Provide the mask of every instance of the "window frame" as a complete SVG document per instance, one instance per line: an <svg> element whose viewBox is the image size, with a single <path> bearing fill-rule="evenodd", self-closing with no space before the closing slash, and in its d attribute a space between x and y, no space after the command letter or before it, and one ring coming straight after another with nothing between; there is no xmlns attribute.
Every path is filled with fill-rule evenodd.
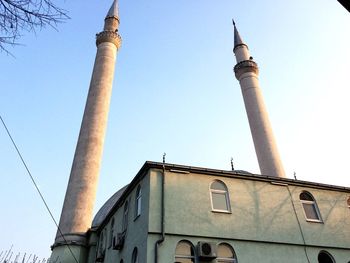
<svg viewBox="0 0 350 263"><path fill-rule="evenodd" d="M235 252L233 248L230 244L224 242L222 243L217 244L217 257L215 261L216 262L233 263L238 263L237 257ZM224 246L228 247L231 251L233 255L233 258L229 258L219 257L219 252L218 254L219 248L220 246ZM220 260L222 261L219 261Z"/></svg>
<svg viewBox="0 0 350 263"><path fill-rule="evenodd" d="M113 243L114 233L114 229L115 221L114 216L111 221L110 230L109 237L110 235L109 240L109 246L108 246L109 248L112 247Z"/></svg>
<svg viewBox="0 0 350 263"><path fill-rule="evenodd" d="M322 255L322 253L326 255L330 258L333 263L335 263L336 262L334 258L329 252L325 250L320 250L322 251L319 251L317 259L318 263L320 262L319 259L321 253Z"/></svg>
<svg viewBox="0 0 350 263"><path fill-rule="evenodd" d="M101 231L100 237L99 252L101 254L103 253L104 247L104 231Z"/></svg>
<svg viewBox="0 0 350 263"><path fill-rule="evenodd" d="M137 188L135 198L135 207L134 220L136 220L140 215L141 217L142 201L142 189L140 184Z"/></svg>
<svg viewBox="0 0 350 263"><path fill-rule="evenodd" d="M197 262L196 259L196 251L194 246L191 241L185 240L181 240L176 243L176 244L174 256L174 262L178 262L177 259L191 259L193 263ZM192 253L194 254L189 256L187 255L182 255L176 254L176 252L177 248L180 243L185 243L189 245L191 250L191 255Z"/></svg>
<svg viewBox="0 0 350 263"><path fill-rule="evenodd" d="M106 251L106 232L104 228L100 233L98 248L98 254L102 256L104 256Z"/></svg>
<svg viewBox="0 0 350 263"><path fill-rule="evenodd" d="M129 201L127 200L126 199L123 210L123 215L122 230L123 233L126 232L128 224L128 220L129 208Z"/></svg>
<svg viewBox="0 0 350 263"><path fill-rule="evenodd" d="M227 213L231 214L232 212L231 213L230 197L228 189L226 185L223 181L219 180L215 180L211 182L209 186L210 199L211 205L211 211L214 212L223 213ZM222 194L225 196L226 206L229 209L225 210L219 209L214 208L213 199L213 193L218 194ZM212 189L212 185L216 182L222 184L226 190Z"/></svg>
<svg viewBox="0 0 350 263"><path fill-rule="evenodd" d="M319 223L323 223L323 222L320 211L319 210L317 203L315 199L311 193L307 191L303 191L299 194L299 198L306 221L310 222ZM303 204L313 205L314 209L316 212L318 219L316 219L308 218L304 208ZM313 201L307 200L305 200L301 199L301 196L303 193L308 195L312 200Z"/></svg>

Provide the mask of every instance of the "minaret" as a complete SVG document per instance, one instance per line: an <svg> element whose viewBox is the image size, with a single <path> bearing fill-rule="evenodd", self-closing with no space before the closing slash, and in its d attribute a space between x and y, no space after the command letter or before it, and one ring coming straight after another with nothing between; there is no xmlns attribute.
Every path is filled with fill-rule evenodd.
<svg viewBox="0 0 350 263"><path fill-rule="evenodd" d="M233 51L236 57L237 64L234 68L235 75L240 84L251 131L253 139L261 174L279 177L285 177L284 171L278 150L276 144L267 112L259 84L258 76L259 72L257 64L250 55L248 47L242 40L242 39L233 20L234 30L234 46Z"/></svg>
<svg viewBox="0 0 350 263"><path fill-rule="evenodd" d="M118 33L119 22L118 7L118 1L114 1L106 17L103 31L96 35L96 40L97 52L84 113L69 180L59 223L59 227L52 250L52 259L54 260L58 254L61 258L56 262L75 262L70 251L74 252L76 259L80 262L84 262L86 254L85 248L87 240L86 233L91 226L93 209L96 193L103 148L108 116L114 73L117 52L121 44L121 38Z"/></svg>

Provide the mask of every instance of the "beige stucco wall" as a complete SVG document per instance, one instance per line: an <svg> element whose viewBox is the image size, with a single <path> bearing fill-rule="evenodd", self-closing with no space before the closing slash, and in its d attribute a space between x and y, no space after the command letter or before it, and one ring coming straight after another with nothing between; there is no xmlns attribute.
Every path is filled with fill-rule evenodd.
<svg viewBox="0 0 350 263"><path fill-rule="evenodd" d="M253 70L240 75L239 80L243 97L249 123L252 136L261 174L282 177L286 177L271 125L261 89L259 83L258 76Z"/></svg>
<svg viewBox="0 0 350 263"><path fill-rule="evenodd" d="M95 199L105 135L107 124L108 114L113 81L116 57L116 46L109 42L104 42L99 45L97 51L93 72L83 118L68 185L59 224L61 232L57 231L55 242L63 242L62 234L67 235L64 240L73 241L77 241L83 239L79 242L85 243L83 238L74 236L75 233L81 234L85 233L91 225L93 208Z"/></svg>

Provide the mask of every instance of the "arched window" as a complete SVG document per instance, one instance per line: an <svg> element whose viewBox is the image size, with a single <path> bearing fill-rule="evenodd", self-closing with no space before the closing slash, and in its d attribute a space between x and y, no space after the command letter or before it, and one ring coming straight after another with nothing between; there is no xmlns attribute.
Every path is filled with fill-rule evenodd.
<svg viewBox="0 0 350 263"><path fill-rule="evenodd" d="M114 222L115 224L114 218L112 218L111 225L110 233L110 237L109 242L110 240L109 246L111 247L113 243L114 231Z"/></svg>
<svg viewBox="0 0 350 263"><path fill-rule="evenodd" d="M327 252L325 251L321 251L318 256L318 262L321 263L334 263L335 261L331 255Z"/></svg>
<svg viewBox="0 0 350 263"><path fill-rule="evenodd" d="M188 263L195 262L195 258L194 249L192 243L188 241L182 240L183 241L179 241L176 247L175 254L175 263Z"/></svg>
<svg viewBox="0 0 350 263"><path fill-rule="evenodd" d="M132 261L130 262L134 263L138 263L138 252L136 247L135 247L132 254Z"/></svg>
<svg viewBox="0 0 350 263"><path fill-rule="evenodd" d="M125 232L127 228L128 220L128 212L129 208L128 207L128 201L126 201L124 205L123 218L123 226L122 224L123 228L122 227L123 231L124 232Z"/></svg>
<svg viewBox="0 0 350 263"><path fill-rule="evenodd" d="M223 243L221 244L219 244L217 248L217 263L237 263L236 257L233 249L230 245Z"/></svg>
<svg viewBox="0 0 350 263"><path fill-rule="evenodd" d="M229 212L231 211L228 191L226 186L223 182L219 181L215 181L211 184L210 189L210 197L211 199L212 211L223 212Z"/></svg>
<svg viewBox="0 0 350 263"><path fill-rule="evenodd" d="M122 260L121 258L120 263L124 263L123 258Z"/></svg>
<svg viewBox="0 0 350 263"><path fill-rule="evenodd" d="M309 221L318 222L322 222L319 210L317 206L316 202L311 194L307 192L302 192L299 197L302 205L305 216L308 222Z"/></svg>
<svg viewBox="0 0 350 263"><path fill-rule="evenodd" d="M141 196L142 192L141 191L141 186L139 185L136 192L135 201L135 218L141 215L141 199L142 201Z"/></svg>

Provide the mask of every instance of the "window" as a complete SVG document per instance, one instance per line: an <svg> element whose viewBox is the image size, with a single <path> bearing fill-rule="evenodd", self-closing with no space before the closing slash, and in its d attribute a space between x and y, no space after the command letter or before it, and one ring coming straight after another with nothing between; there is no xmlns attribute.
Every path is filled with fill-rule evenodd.
<svg viewBox="0 0 350 263"><path fill-rule="evenodd" d="M217 248L217 263L235 263L237 262L235 254L232 247L230 245L223 243L221 244L219 244Z"/></svg>
<svg viewBox="0 0 350 263"><path fill-rule="evenodd" d="M347 200L347 203L349 209L350 207L350 196Z"/></svg>
<svg viewBox="0 0 350 263"><path fill-rule="evenodd" d="M110 233L109 246L110 248L113 244L114 230L114 218L112 218L111 225Z"/></svg>
<svg viewBox="0 0 350 263"><path fill-rule="evenodd" d="M136 192L135 201L135 218L136 218L141 215L141 199L142 201L141 196L141 186L139 185Z"/></svg>
<svg viewBox="0 0 350 263"><path fill-rule="evenodd" d="M230 212L230 205L228 192L226 186L223 182L219 181L215 181L211 184L210 189L210 195L211 199L212 211L221 212Z"/></svg>
<svg viewBox="0 0 350 263"><path fill-rule="evenodd" d="M321 251L318 256L318 262L321 263L333 263L335 262L333 258L329 253L325 251Z"/></svg>
<svg viewBox="0 0 350 263"><path fill-rule="evenodd" d="M99 246L99 252L102 253L103 251L103 244L104 236L102 231L101 234L100 239L99 243L100 241Z"/></svg>
<svg viewBox="0 0 350 263"><path fill-rule="evenodd" d="M138 263L138 252L136 247L135 247L132 254L132 261L130 262L134 263Z"/></svg>
<svg viewBox="0 0 350 263"><path fill-rule="evenodd" d="M123 232L125 232L127 228L128 220L128 201L126 201L124 205L123 218L123 223L122 228Z"/></svg>
<svg viewBox="0 0 350 263"><path fill-rule="evenodd" d="M306 192L302 192L300 195L300 199L303 209L307 221L318 222L322 222L319 210L318 209L317 205L313 197L310 193Z"/></svg>
<svg viewBox="0 0 350 263"><path fill-rule="evenodd" d="M104 229L101 233L99 243L99 253L100 255L104 255L105 251L105 238L104 231L105 233Z"/></svg>
<svg viewBox="0 0 350 263"><path fill-rule="evenodd" d="M179 241L176 247L175 254L175 263L188 263L195 262L195 257L193 245L188 241L182 240L184 241Z"/></svg>

